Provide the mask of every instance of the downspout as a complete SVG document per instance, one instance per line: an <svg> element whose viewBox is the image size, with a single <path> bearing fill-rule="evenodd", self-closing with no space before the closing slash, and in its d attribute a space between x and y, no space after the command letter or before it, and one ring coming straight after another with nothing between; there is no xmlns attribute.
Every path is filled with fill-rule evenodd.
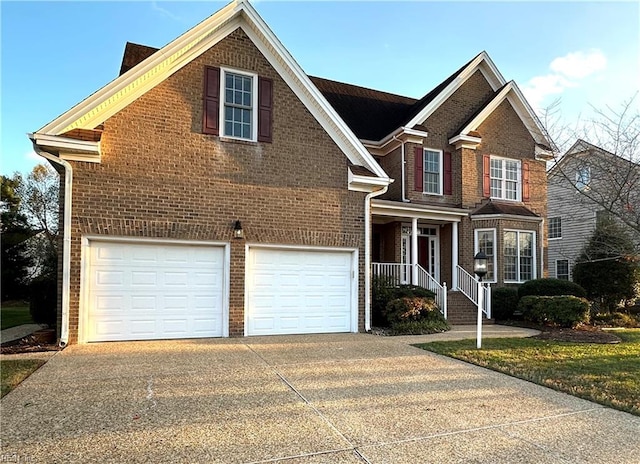
<svg viewBox="0 0 640 464"><path fill-rule="evenodd" d="M405 156L405 141L397 138L397 136L393 134L393 140L399 141L401 144L401 194L402 202L410 202L410 200L406 198L405 175L405 169L406 171L405 163L406 165Z"/></svg>
<svg viewBox="0 0 640 464"><path fill-rule="evenodd" d="M539 227L540 227L540 267L541 271L540 276L536 277L539 278L544 278L544 225L545 221L543 217Z"/></svg>
<svg viewBox="0 0 640 464"><path fill-rule="evenodd" d="M388 189L388 184L380 190L371 192L365 196L365 252L364 250L365 258L365 293L364 297L365 307L365 331L368 332L371 330L371 215L371 199L386 193Z"/></svg>
<svg viewBox="0 0 640 464"><path fill-rule="evenodd" d="M46 151L42 150L32 139L33 147L37 154L50 161L63 167L65 172L65 187L64 206L63 229L63 265L62 288L62 310L61 333L59 345L64 348L68 344L69 328L70 286L71 236L71 217L72 195L72 186L73 172L71 164Z"/></svg>

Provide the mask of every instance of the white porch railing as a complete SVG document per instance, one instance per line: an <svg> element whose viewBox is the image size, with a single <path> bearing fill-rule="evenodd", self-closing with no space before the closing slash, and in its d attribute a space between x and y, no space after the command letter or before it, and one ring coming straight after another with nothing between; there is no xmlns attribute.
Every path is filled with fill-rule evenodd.
<svg viewBox="0 0 640 464"><path fill-rule="evenodd" d="M477 306L479 301L478 294L478 280L463 268L457 265L456 270L458 281L458 289ZM491 294L490 287L482 285L483 293L483 311L488 319L491 318Z"/></svg>
<svg viewBox="0 0 640 464"><path fill-rule="evenodd" d="M447 289L446 284L442 285L422 267L418 265L391 263L372 263L372 271L375 276L383 277L391 285L397 286L412 283L412 276L415 272L417 285L427 289L435 293L435 300L439 307L445 318L447 317Z"/></svg>
<svg viewBox="0 0 640 464"><path fill-rule="evenodd" d="M441 284L430 274L418 264L416 264L415 269L417 280L417 285L427 289L435 293L435 300L446 320L447 316L447 288L446 283Z"/></svg>

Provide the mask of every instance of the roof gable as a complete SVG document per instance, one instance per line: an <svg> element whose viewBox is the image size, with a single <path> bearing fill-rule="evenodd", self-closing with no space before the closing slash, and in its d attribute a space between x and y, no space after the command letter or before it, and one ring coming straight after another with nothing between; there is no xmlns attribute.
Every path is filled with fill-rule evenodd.
<svg viewBox="0 0 640 464"><path fill-rule="evenodd" d="M133 44L140 56L147 55L140 63L132 63L141 56L133 57L131 62L123 62L120 76L36 132L37 135L58 136L74 129L93 129L97 126L186 65L238 28L243 30L348 158L352 164L364 166L378 177L388 179L387 175L307 76L247 0L235 0L173 41L155 52L148 46L145 50Z"/></svg>

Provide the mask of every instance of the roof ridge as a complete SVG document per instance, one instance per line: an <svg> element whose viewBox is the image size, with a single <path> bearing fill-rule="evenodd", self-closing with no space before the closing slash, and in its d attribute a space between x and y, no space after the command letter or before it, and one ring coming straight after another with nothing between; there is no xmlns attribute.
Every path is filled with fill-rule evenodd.
<svg viewBox="0 0 640 464"><path fill-rule="evenodd" d="M415 101L418 100L414 97L410 97L405 95L372 88L350 83L335 80L317 76L308 75L310 79L315 80L320 80L342 85L352 87L377 93L385 94L391 96L398 97Z"/></svg>

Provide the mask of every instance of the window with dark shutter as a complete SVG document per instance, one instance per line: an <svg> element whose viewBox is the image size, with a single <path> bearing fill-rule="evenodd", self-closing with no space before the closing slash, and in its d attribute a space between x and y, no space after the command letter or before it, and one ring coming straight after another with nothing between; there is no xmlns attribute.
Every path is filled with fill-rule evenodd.
<svg viewBox="0 0 640 464"><path fill-rule="evenodd" d="M483 155L483 197L489 198L491 194L491 163L489 155Z"/></svg>
<svg viewBox="0 0 640 464"><path fill-rule="evenodd" d="M272 142L272 118L273 96L273 83L271 79L259 77L258 84L259 84L258 91L258 141L263 142Z"/></svg>
<svg viewBox="0 0 640 464"><path fill-rule="evenodd" d="M522 165L522 201L530 201L530 167L529 162L523 160Z"/></svg>
<svg viewBox="0 0 640 464"><path fill-rule="evenodd" d="M452 195L452 154L449 152L444 152L444 195Z"/></svg>
<svg viewBox="0 0 640 464"><path fill-rule="evenodd" d="M414 154L415 161L414 178L414 187L415 191L422 192L424 187L423 184L423 150L422 146L417 146L419 147L415 147Z"/></svg>
<svg viewBox="0 0 640 464"><path fill-rule="evenodd" d="M203 134L219 135L219 115L220 72L220 68L214 67L205 67L204 87L203 98Z"/></svg>

